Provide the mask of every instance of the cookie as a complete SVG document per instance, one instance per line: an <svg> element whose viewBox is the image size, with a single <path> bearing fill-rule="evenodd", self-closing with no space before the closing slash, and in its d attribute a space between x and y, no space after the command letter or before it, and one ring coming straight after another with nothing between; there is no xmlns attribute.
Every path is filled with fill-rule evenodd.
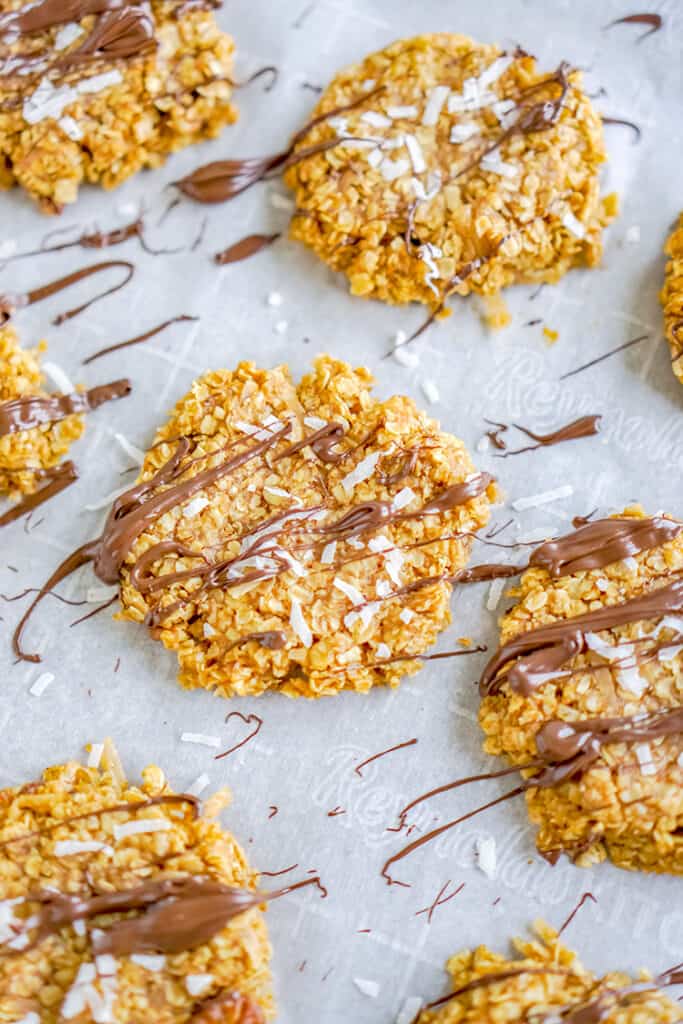
<svg viewBox="0 0 683 1024"><path fill-rule="evenodd" d="M583 867L609 858L622 868L683 874L683 523L662 514L648 518L639 507L631 507L619 516L587 523L568 536L545 543L535 550L517 588L512 591L517 603L501 620L501 645L483 671L480 718L488 754L504 755L522 770L530 819L538 826L537 848L553 864L563 851Z"/></svg>
<svg viewBox="0 0 683 1024"><path fill-rule="evenodd" d="M50 395L45 389L39 358L45 347L43 342L35 350L21 349L14 328L0 326L0 492L19 504L0 516L0 525L5 525L67 486L78 477L73 463L61 461L72 443L80 437L84 428L84 413L112 399L126 396L131 389L129 380L120 380L85 391L72 391L59 395Z"/></svg>
<svg viewBox="0 0 683 1024"><path fill-rule="evenodd" d="M600 260L602 228L616 212L614 198L600 199L598 175L605 156L601 118L581 88L581 74L564 63L548 74L537 71L534 58L520 50L506 52L459 35L442 33L398 41L337 74L323 95L309 123L298 135L284 175L297 200L290 235L310 247L327 265L347 275L352 294L394 303L418 301L439 309L449 295L474 292L489 296L516 282L556 282L575 265L595 266Z"/></svg>
<svg viewBox="0 0 683 1024"><path fill-rule="evenodd" d="M665 250L669 258L666 268L665 284L661 294L661 299L664 311L665 331L670 346L673 371L683 384L683 213L677 227L668 239Z"/></svg>
<svg viewBox="0 0 683 1024"><path fill-rule="evenodd" d="M99 768L73 762L48 768L39 781L0 792L0 865L3 899L0 903L0 1019L31 1024L53 1024L72 1019L131 1024L146 1017L160 1024L196 1023L263 1024L273 1011L268 964L270 949L253 874L237 841L201 810L196 796L173 793L159 767L148 767L139 786L126 781L115 753L106 743Z"/></svg>
<svg viewBox="0 0 683 1024"><path fill-rule="evenodd" d="M417 1015L414 1024L561 1024L617 1024L672 1024L683 1020L682 1009L659 989L682 981L681 972L670 971L655 978L643 971L635 979L623 972L615 972L599 977L584 967L576 954L560 943L558 932L539 921L535 927L538 937L531 941L518 938L512 943L516 955L510 958L496 953L484 946L461 952L450 959L447 968L452 980L453 991Z"/></svg>
<svg viewBox="0 0 683 1024"><path fill-rule="evenodd" d="M0 43L3 49L0 78L0 188L19 184L49 213L60 212L63 206L76 200L79 187L85 181L111 189L144 167L158 167L169 153L216 135L238 116L231 102L233 41L219 30L212 13L196 4L171 0L157 0L144 4L121 4L112 0L79 0L67 4L52 0L28 4L21 0L8 0L0 17Z"/></svg>
<svg viewBox="0 0 683 1024"><path fill-rule="evenodd" d="M89 560L100 579L119 583L124 618L150 625L153 635L178 654L181 684L188 688L205 687L223 696L256 695L271 687L290 696L320 697L351 688L363 692L378 684L396 686L403 676L418 671L420 657L450 621L450 598L454 581L467 562L474 533L487 523L495 488L489 475L477 472L462 442L445 433L408 398L373 399L370 372L324 356L317 359L313 371L295 385L286 366L264 371L245 361L233 371L214 371L197 380L156 436L143 465L139 482L115 502L101 537L65 562L56 577Z"/></svg>

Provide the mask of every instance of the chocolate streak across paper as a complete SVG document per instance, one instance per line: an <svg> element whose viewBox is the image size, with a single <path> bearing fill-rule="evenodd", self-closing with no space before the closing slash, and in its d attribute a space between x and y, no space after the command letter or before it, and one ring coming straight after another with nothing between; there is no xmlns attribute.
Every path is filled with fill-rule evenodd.
<svg viewBox="0 0 683 1024"><path fill-rule="evenodd" d="M82 392L76 392L64 395L38 396L25 396L0 403L0 437L44 425L58 422L72 415L85 413L94 410L106 402L124 397L130 393L132 385L128 379L121 379L105 385L101 385Z"/></svg>
<svg viewBox="0 0 683 1024"><path fill-rule="evenodd" d="M48 298L62 290L104 270L121 267L125 270L125 276L122 281L79 306L57 316L53 322L56 326L75 317L98 301L118 291L126 285L134 275L135 267L131 262L120 260L105 261L82 268L54 281L23 294L0 294L0 326L6 323L16 310Z"/></svg>

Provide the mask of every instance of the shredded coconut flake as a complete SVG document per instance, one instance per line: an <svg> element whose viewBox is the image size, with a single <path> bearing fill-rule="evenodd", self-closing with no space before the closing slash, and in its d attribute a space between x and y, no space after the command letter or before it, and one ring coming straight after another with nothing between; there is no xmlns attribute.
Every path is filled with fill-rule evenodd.
<svg viewBox="0 0 683 1024"><path fill-rule="evenodd" d="M523 511L527 509L537 507L573 495L573 488L571 485L567 484L545 492L543 492L518 499L512 502L512 508L516 511Z"/></svg>
<svg viewBox="0 0 683 1024"><path fill-rule="evenodd" d="M401 489L394 497L392 501L392 506L394 510L401 510L408 506L416 497L415 492L410 487L406 486Z"/></svg>
<svg viewBox="0 0 683 1024"><path fill-rule="evenodd" d="M217 633L216 629L208 622L204 622L203 627L203 634L205 639L208 639L216 635Z"/></svg>
<svg viewBox="0 0 683 1024"><path fill-rule="evenodd" d="M121 83L123 80L121 73L115 69L93 76L78 83L77 90L79 94L95 94Z"/></svg>
<svg viewBox="0 0 683 1024"><path fill-rule="evenodd" d="M422 124L426 126L431 126L436 125L444 105L449 95L451 89L447 86L436 86L429 93L422 119Z"/></svg>
<svg viewBox="0 0 683 1024"><path fill-rule="evenodd" d="M331 564L334 560L336 551L337 543L335 540L325 545L322 552L320 560L322 564Z"/></svg>
<svg viewBox="0 0 683 1024"><path fill-rule="evenodd" d="M50 379L56 388L63 394L70 394L75 391L74 386L63 369L53 362L45 361L42 365L42 370Z"/></svg>
<svg viewBox="0 0 683 1024"><path fill-rule="evenodd" d="M336 576L333 581L333 585L339 590L356 606L364 603L365 599L361 593L357 588Z"/></svg>
<svg viewBox="0 0 683 1024"><path fill-rule="evenodd" d="M113 437L125 453L140 466L144 463L145 455L143 451L131 442L121 432L114 432Z"/></svg>
<svg viewBox="0 0 683 1024"><path fill-rule="evenodd" d="M113 854L113 848L108 844L93 840L86 840L82 841L72 840L60 840L55 843L54 847L54 851L55 856L60 857L75 855L83 853L106 852Z"/></svg>
<svg viewBox="0 0 683 1024"><path fill-rule="evenodd" d="M410 161L404 158L400 158L394 161L388 158L384 158L379 166L380 172L385 181L392 182L408 172L411 167Z"/></svg>
<svg viewBox="0 0 683 1024"><path fill-rule="evenodd" d="M195 518L203 509L209 505L209 499L203 495L197 495L190 500L182 509L182 513L185 518Z"/></svg>
<svg viewBox="0 0 683 1024"><path fill-rule="evenodd" d="M303 615L300 603L296 597L291 596L290 625L305 647L309 649L313 641L313 635Z"/></svg>
<svg viewBox="0 0 683 1024"><path fill-rule="evenodd" d="M199 796L206 788L210 782L210 778L206 773L202 773L188 788L187 791L190 795Z"/></svg>
<svg viewBox="0 0 683 1024"><path fill-rule="evenodd" d="M220 747L220 738L215 736L199 733L183 732L181 735L181 742L191 743L213 747Z"/></svg>
<svg viewBox="0 0 683 1024"><path fill-rule="evenodd" d="M421 381L421 389L427 400L432 404L438 402L440 398L440 394L437 386L435 382L429 378L426 378Z"/></svg>
<svg viewBox="0 0 683 1024"><path fill-rule="evenodd" d="M419 363L419 355L415 350L404 348L405 338L404 332L397 332L403 335L403 342L396 344L392 351L393 358L400 364L408 368L415 368Z"/></svg>
<svg viewBox="0 0 683 1024"><path fill-rule="evenodd" d="M392 118L396 119L401 118L416 118L418 115L418 108L413 105L397 105L387 107L387 115Z"/></svg>
<svg viewBox="0 0 683 1024"><path fill-rule="evenodd" d="M426 164L420 143L414 135L406 133L403 137L409 156L415 174L422 174L426 169Z"/></svg>
<svg viewBox="0 0 683 1024"><path fill-rule="evenodd" d="M391 657L391 650L387 644L382 642L378 644L376 651L377 657L381 660L387 659Z"/></svg>
<svg viewBox="0 0 683 1024"><path fill-rule="evenodd" d="M341 484L347 494L351 493L357 485L372 476L382 453L378 451L371 453L359 462L352 471L342 478Z"/></svg>
<svg viewBox="0 0 683 1024"><path fill-rule="evenodd" d="M68 115L65 115L59 118L58 124L69 138L73 141L79 141L83 138L84 134L83 130L77 121L72 117Z"/></svg>
<svg viewBox="0 0 683 1024"><path fill-rule="evenodd" d="M99 767L104 750L104 743L92 743L90 749L87 761L87 767L92 768L99 768Z"/></svg>
<svg viewBox="0 0 683 1024"><path fill-rule="evenodd" d="M479 133L476 125L471 123L459 123L451 127L450 136L450 143L459 144L468 140Z"/></svg>
<svg viewBox="0 0 683 1024"><path fill-rule="evenodd" d="M561 221L564 227L577 238L582 239L585 237L586 231L585 227L579 219L574 214L571 210L566 210L562 217Z"/></svg>
<svg viewBox="0 0 683 1024"><path fill-rule="evenodd" d="M480 165L482 169L499 175L506 178L515 178L519 173L519 166L502 160L497 152L486 154L481 160Z"/></svg>
<svg viewBox="0 0 683 1024"><path fill-rule="evenodd" d="M656 774L657 769L653 761L652 751L648 743L639 743L634 745L635 752L640 768L641 774L646 775L651 775Z"/></svg>
<svg viewBox="0 0 683 1024"><path fill-rule="evenodd" d="M273 291L268 294L267 299L267 305L271 307L279 307L283 304L283 299L282 294L276 291Z"/></svg>
<svg viewBox="0 0 683 1024"><path fill-rule="evenodd" d="M486 602L486 609L490 611L496 610L499 604L504 588L506 582L502 579L496 579L491 582Z"/></svg>
<svg viewBox="0 0 683 1024"><path fill-rule="evenodd" d="M29 693L33 696L40 697L55 679L54 673L44 672L38 677L29 689Z"/></svg>
<svg viewBox="0 0 683 1024"><path fill-rule="evenodd" d="M188 993L192 996L200 996L210 988L214 982L214 975L205 973L191 974L186 976L185 983Z"/></svg>
<svg viewBox="0 0 683 1024"><path fill-rule="evenodd" d="M131 835L166 831L172 828L172 823L168 820L164 818L150 818L131 821L120 824L114 824L113 830L115 839L118 841Z"/></svg>
<svg viewBox="0 0 683 1024"><path fill-rule="evenodd" d="M490 879L495 878L497 867L497 862L496 843L494 837L481 837L476 839L475 844L475 852L479 869Z"/></svg>
<svg viewBox="0 0 683 1024"><path fill-rule="evenodd" d="M166 959L165 955L144 954L139 953L130 955L130 961L147 970L157 972L163 970L166 964Z"/></svg>
<svg viewBox="0 0 683 1024"><path fill-rule="evenodd" d="M374 127L390 127L392 123L391 117L385 115L374 111L365 111L360 116L360 120L361 120Z"/></svg>
<svg viewBox="0 0 683 1024"><path fill-rule="evenodd" d="M314 430L318 430L323 428L327 426L327 421L321 418L314 416L304 416L304 424Z"/></svg>
<svg viewBox="0 0 683 1024"><path fill-rule="evenodd" d="M353 981L356 986L362 994L371 998L376 999L380 992L380 985L374 980L359 978L354 978Z"/></svg>
<svg viewBox="0 0 683 1024"><path fill-rule="evenodd" d="M404 608L400 613L399 618L406 624L410 623L415 616L415 614L412 610L408 608Z"/></svg>

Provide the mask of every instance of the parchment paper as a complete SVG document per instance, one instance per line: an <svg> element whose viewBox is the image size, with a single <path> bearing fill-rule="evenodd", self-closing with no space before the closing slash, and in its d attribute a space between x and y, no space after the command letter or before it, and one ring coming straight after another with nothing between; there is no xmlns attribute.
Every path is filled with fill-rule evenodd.
<svg viewBox="0 0 683 1024"><path fill-rule="evenodd" d="M683 202L681 186L681 6L673 0L648 5L664 16L664 29L639 43L640 25L602 27L640 7L620 1L490 0L481 3L394 0L228 3L217 16L238 41L240 77L266 63L281 69L277 86L266 94L264 79L239 92L240 121L217 141L179 154L158 172L141 174L111 195L88 188L59 221L44 219L18 191L0 196L0 236L30 250L49 230L67 225L110 227L132 220L141 202L148 207L151 243L173 245L191 242L207 213L206 236L197 251L170 257L148 257L134 241L103 254L74 250L8 265L0 274L0 290L26 289L103 258L133 258L138 270L131 286L60 329L50 326L55 314L100 289L100 278L34 307L15 318L26 346L46 336L50 355L73 379L90 385L129 374L135 394L90 415L85 436L72 450L82 475L78 483L32 517L28 534L20 521L0 535L0 590L7 595L40 583L63 555L98 532L104 514L83 508L133 479L130 460L112 435L118 431L143 450L170 408L200 372L248 357L267 366L287 361L298 376L319 351L371 366L383 396L402 391L424 402L423 381L435 381L440 398L429 410L474 449L484 430L483 416L548 429L584 413L603 413L602 436L505 460L477 453L479 465L496 473L509 500L571 483L572 496L518 515L508 534L567 530L572 515L640 500L648 510L682 511L683 391L671 373L657 297L663 275L662 245ZM106 612L72 629L68 624L83 612L48 599L28 631L29 644L42 646L44 665L13 664L8 638L24 602L0 606L0 784L14 784L36 777L46 765L83 756L84 743L112 735L132 777L149 761L163 766L178 789L206 771L214 788L230 785L235 798L223 821L241 838L254 865L272 872L299 863L291 877L316 867L330 890L324 901L311 889L278 902L268 911L281 1022L389 1024L411 995L433 1000L444 992L443 960L464 946L485 942L499 949L541 915L558 926L584 891L594 893L565 934L593 968L665 968L683 959L683 909L680 879L631 874L603 865L593 871L540 861L522 803L508 803L462 826L396 867L411 888L388 887L378 874L382 863L404 840L387 831L402 803L436 784L498 766L480 752L475 681L485 655L430 664L397 691L306 702L273 695L228 703L201 691L185 693L176 686L176 658L132 624L115 623ZM401 36L443 29L467 33L483 41L524 45L550 70L564 57L587 70L587 84L603 114L635 120L644 130L639 146L628 128L607 128L610 159L604 187L621 191L622 214L607 233L603 268L574 273L533 300L530 287L508 292L514 325L494 335L482 327L477 301L456 301L452 318L414 344L422 362L413 370L383 358L397 329L412 331L425 315L420 308L393 308L350 298L345 285L304 249L284 240L246 263L218 269L209 256L249 232L285 230L288 213L271 205L271 193L287 194L281 183L257 187L234 202L208 209L187 203L152 230L169 197L163 186L210 159L273 153L303 121L316 98L303 84L323 85L336 69ZM453 598L454 621L441 646L464 634L494 644L496 612L487 611L488 586L464 588ZM180 743L183 730L219 735L229 747L245 734L240 720L223 718L232 709L264 717L259 736L225 761L214 761L212 749ZM420 820L424 829L449 820L505 791L504 779L441 797ZM201 316L142 345L81 368L80 359L101 346L126 339L180 312ZM650 340L562 383L559 375L644 332ZM496 838L498 865L492 880L474 864L474 841L485 834ZM352 766L374 753L416 736L419 742L355 773ZM420 914L447 881L465 888L432 915ZM62 590L76 599L96 582L86 569ZM29 687L44 670L56 677L42 697L30 696ZM528 321L537 317L560 334L552 348ZM378 983L377 998L362 993L353 979ZM265 302L273 290L283 295L280 308ZM508 506L496 510L497 523L509 518Z"/></svg>

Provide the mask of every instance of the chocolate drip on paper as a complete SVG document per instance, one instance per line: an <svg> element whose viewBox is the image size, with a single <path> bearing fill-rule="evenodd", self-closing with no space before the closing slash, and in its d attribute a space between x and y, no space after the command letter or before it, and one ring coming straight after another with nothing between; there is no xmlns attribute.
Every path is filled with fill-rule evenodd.
<svg viewBox="0 0 683 1024"><path fill-rule="evenodd" d="M224 265L242 261L247 259L273 244L280 236L280 232L268 235L262 234L255 234L244 237L224 250L214 255L214 262L219 265Z"/></svg>
<svg viewBox="0 0 683 1024"><path fill-rule="evenodd" d="M657 13L640 13L623 17L610 22L605 28L608 29L621 24L637 24L650 26L649 29L638 38L639 42L661 29L663 25L663 19L661 15Z"/></svg>
<svg viewBox="0 0 683 1024"><path fill-rule="evenodd" d="M557 672L575 656L586 649L585 638L586 632L594 632L649 619L657 619L669 614L683 613L683 578L679 577L668 584L618 604L602 607L590 612L533 629L519 635L500 647L486 666L480 682L480 691L483 696L497 693L503 681L507 681L512 690L524 694L531 694L537 687L534 676ZM516 658L515 664L505 669Z"/></svg>
<svg viewBox="0 0 683 1024"><path fill-rule="evenodd" d="M82 414L96 409L106 402L124 397L130 393L132 386L128 379L121 379L108 384L95 387L83 392L75 392L64 395L38 396L25 396L0 403L0 437L44 425L58 422L71 415Z"/></svg>
<svg viewBox="0 0 683 1024"><path fill-rule="evenodd" d="M70 286L104 270L121 267L127 272L122 281L77 307L58 315L53 321L54 325L59 325L83 312L95 303L120 290L131 280L135 271L134 265L128 261L117 260L97 263L71 273L48 284L32 290L24 294L0 294L0 326L7 322L16 310L43 300Z"/></svg>
<svg viewBox="0 0 683 1024"><path fill-rule="evenodd" d="M0 515L0 528L6 526L31 512L67 488L78 479L78 474L75 464L69 460L56 467L52 468L31 470L37 478L46 481L42 486L32 493L24 496L19 502Z"/></svg>
<svg viewBox="0 0 683 1024"><path fill-rule="evenodd" d="M555 578L579 572L597 569L663 545L674 540L683 529L683 523L660 517L646 518L612 517L585 523L572 533L543 543L531 555L528 565L544 568Z"/></svg>
<svg viewBox="0 0 683 1024"><path fill-rule="evenodd" d="M119 350L137 345L146 341L160 333L176 323L183 322L197 321L199 317L183 314L172 318L164 322L144 333L136 336L125 341L108 346L93 353L82 361L83 365L89 364L101 357Z"/></svg>
<svg viewBox="0 0 683 1024"><path fill-rule="evenodd" d="M642 136L642 129L635 122L625 119L601 115L601 119L604 125L617 125L630 128L633 132L635 136L634 143L639 142Z"/></svg>
<svg viewBox="0 0 683 1024"><path fill-rule="evenodd" d="M602 417L598 415L588 415L575 420L547 434L537 433L519 424L512 425L538 444L506 452L503 458L544 447L549 447L560 443L598 434ZM496 447L505 446L503 441L494 442ZM487 435L491 438L499 432L490 431Z"/></svg>

